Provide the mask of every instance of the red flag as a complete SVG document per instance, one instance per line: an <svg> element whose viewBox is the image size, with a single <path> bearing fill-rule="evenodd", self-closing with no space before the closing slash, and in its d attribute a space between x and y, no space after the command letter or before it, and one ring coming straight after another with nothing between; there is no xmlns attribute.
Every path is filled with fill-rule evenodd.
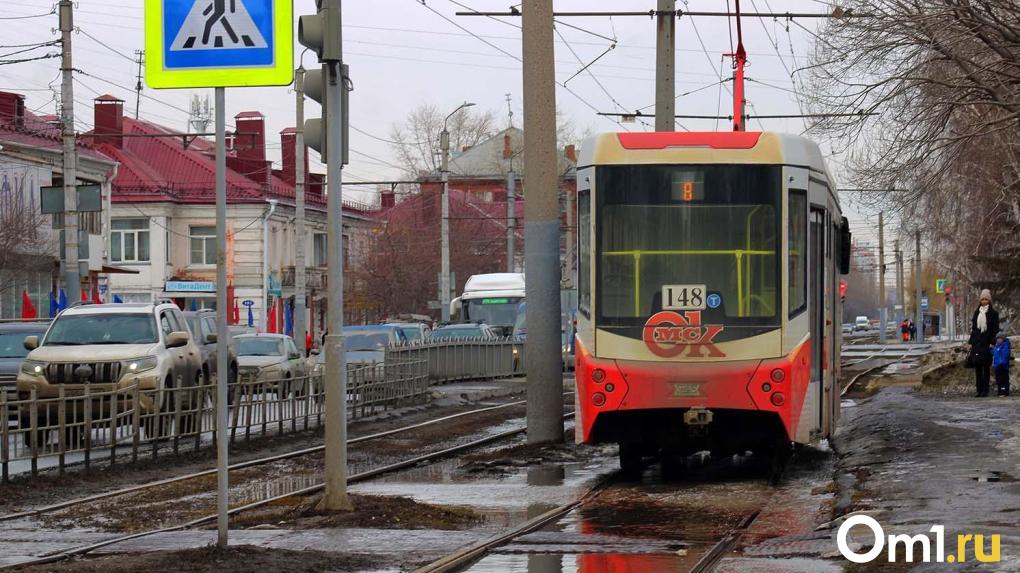
<svg viewBox="0 0 1020 573"><path fill-rule="evenodd" d="M94 287L93 289L92 296L92 301L96 304L102 304L103 302L100 296L98 289L98 287Z"/></svg>
<svg viewBox="0 0 1020 573"><path fill-rule="evenodd" d="M277 333L277 321L276 317L277 311L277 305L274 303L267 311L267 320L266 333Z"/></svg>
<svg viewBox="0 0 1020 573"><path fill-rule="evenodd" d="M234 286L232 284L228 284L227 291L227 296L232 306L228 318L228 324L234 325L239 323L239 311L238 302L235 296Z"/></svg>
<svg viewBox="0 0 1020 573"><path fill-rule="evenodd" d="M38 315L37 311L27 291L23 289L22 300L23 305L21 319L37 319Z"/></svg>
<svg viewBox="0 0 1020 573"><path fill-rule="evenodd" d="M85 289L81 289L80 292L80 301L88 301L90 300L87 294Z"/></svg>

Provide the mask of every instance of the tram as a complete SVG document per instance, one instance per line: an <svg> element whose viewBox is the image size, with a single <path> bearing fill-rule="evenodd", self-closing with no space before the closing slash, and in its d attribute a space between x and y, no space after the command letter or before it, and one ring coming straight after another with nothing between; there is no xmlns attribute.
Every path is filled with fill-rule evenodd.
<svg viewBox="0 0 1020 573"><path fill-rule="evenodd" d="M803 137L767 132L707 132L607 133L590 138L583 147L577 168L578 300L576 343L576 441L587 443L619 442L621 467L634 469L644 455L685 454L706 450L721 454L755 452L770 457L789 450L791 443L806 443L829 436L839 415L839 356L842 316L839 275L849 271L850 231L840 209L836 190L817 145Z"/></svg>

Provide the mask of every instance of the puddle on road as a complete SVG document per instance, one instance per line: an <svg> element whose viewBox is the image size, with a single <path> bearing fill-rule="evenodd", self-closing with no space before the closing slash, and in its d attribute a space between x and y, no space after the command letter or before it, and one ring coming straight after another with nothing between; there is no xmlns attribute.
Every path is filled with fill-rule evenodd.
<svg viewBox="0 0 1020 573"><path fill-rule="evenodd" d="M645 555L623 554L572 554L542 553L540 554L496 554L487 556L466 570L473 573L640 573L660 571L678 571L685 570L685 565L691 565L691 558L676 554L655 554Z"/></svg>
<svg viewBox="0 0 1020 573"><path fill-rule="evenodd" d="M999 482L1004 483L1012 483L1017 481L1017 479L1008 473L999 471L989 471L987 474L973 477L971 479L980 483L995 483Z"/></svg>

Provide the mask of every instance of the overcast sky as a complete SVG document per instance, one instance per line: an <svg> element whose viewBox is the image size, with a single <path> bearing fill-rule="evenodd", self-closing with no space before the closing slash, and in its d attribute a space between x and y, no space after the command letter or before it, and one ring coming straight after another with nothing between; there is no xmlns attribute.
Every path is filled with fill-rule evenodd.
<svg viewBox="0 0 1020 573"><path fill-rule="evenodd" d="M399 178L389 140L391 127L415 107L426 102L451 111L465 100L496 112L504 126L508 121L507 93L517 127L522 125L520 18L456 17L458 9L506 10L509 3L504 0L395 0L347 1L344 7L344 48L355 89L351 97L351 165L343 171L347 181ZM556 42L557 79L562 82L608 49L615 37L617 47L565 84L572 90L557 89L557 108L581 130L608 131L651 129L651 123L618 124L595 113L642 110L654 115L655 21L647 17L564 18ZM143 43L143 0L78 0L75 16L74 56L76 69L75 106L79 130L92 129L92 98L108 92L125 100L125 112L134 114L137 65L132 61ZM797 114L800 110L791 74L806 62L815 41L812 34L823 22L815 19L796 20L744 19L744 44L748 54L747 82L748 114ZM726 115L732 108L731 84L719 82L731 74L730 61L721 55L731 51L731 23L727 18L683 17L677 25L677 95L677 114ZM239 111L258 110L267 116L269 158L279 161L279 131L294 124L294 97L289 88L227 89L228 125ZM59 59L46 59L0 67L0 89L26 93L28 107L39 113L55 113L54 95L59 93ZM4 0L0 5L0 22L6 23L2 46L49 41L59 37L57 15L11 20L5 18L50 13L53 4L50 0ZM192 96L211 97L211 90L144 90L140 108L143 118L184 131ZM655 0L555 0L558 11L603 9L645 11L655 7ZM744 0L743 11L825 12L827 3L819 0ZM749 128L799 133L805 128L801 119L751 121ZM678 9L726 11L724 0L680 0ZM873 242L875 219L867 214L853 213L858 236ZM725 129L726 121L684 120L681 125L692 130ZM314 12L315 0L295 0L295 16ZM57 52L51 47L12 57ZM839 176L839 157L830 158L832 171ZM308 115L318 115L315 103L309 104ZM305 56L305 66L315 65L314 56Z"/></svg>

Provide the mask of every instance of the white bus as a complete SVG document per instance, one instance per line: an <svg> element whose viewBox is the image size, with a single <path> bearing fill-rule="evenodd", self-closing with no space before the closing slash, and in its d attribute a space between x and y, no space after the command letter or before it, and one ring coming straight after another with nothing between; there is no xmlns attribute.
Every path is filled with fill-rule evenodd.
<svg viewBox="0 0 1020 573"><path fill-rule="evenodd" d="M525 301L525 275L521 273L492 273L471 276L466 282L464 292L461 296L451 301L451 319L455 322L483 322L499 332L502 336L509 336L515 324L521 303Z"/></svg>

